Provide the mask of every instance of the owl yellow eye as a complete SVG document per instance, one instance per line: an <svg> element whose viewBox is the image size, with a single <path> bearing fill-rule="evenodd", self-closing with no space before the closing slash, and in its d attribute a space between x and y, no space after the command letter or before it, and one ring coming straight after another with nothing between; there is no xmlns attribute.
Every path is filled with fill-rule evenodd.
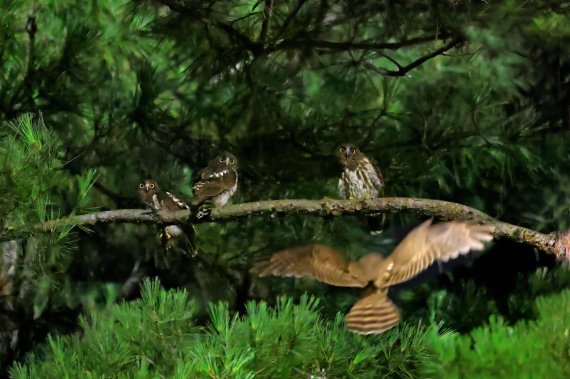
<svg viewBox="0 0 570 379"><path fill-rule="evenodd" d="M137 186L141 189L143 189L144 188L144 184L142 183L141 183Z"/></svg>
<svg viewBox="0 0 570 379"><path fill-rule="evenodd" d="M149 187L151 188L155 188L155 185L151 183L150 185L149 183Z"/></svg>
<svg viewBox="0 0 570 379"><path fill-rule="evenodd" d="M230 159L230 164L235 164L235 160L234 159Z"/></svg>
<svg viewBox="0 0 570 379"><path fill-rule="evenodd" d="M353 154L351 155L355 154L355 150L351 150L350 153L351 154Z"/></svg>
<svg viewBox="0 0 570 379"><path fill-rule="evenodd" d="M219 162L223 163L225 161L224 157L220 157L219 160Z"/></svg>
<svg viewBox="0 0 570 379"><path fill-rule="evenodd" d="M340 147L339 151L340 149L340 152L345 152L345 148L344 147Z"/></svg>

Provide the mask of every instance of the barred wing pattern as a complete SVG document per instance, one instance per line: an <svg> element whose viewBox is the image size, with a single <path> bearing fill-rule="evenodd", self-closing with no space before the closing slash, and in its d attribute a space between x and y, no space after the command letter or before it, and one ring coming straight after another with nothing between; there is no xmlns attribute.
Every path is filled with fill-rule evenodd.
<svg viewBox="0 0 570 379"><path fill-rule="evenodd" d="M384 186L384 179L376 161L371 158L365 157L363 162L365 166L369 172L374 172L376 175L370 175L370 179L374 187L379 192L379 196L383 196Z"/></svg>
<svg viewBox="0 0 570 379"><path fill-rule="evenodd" d="M202 175L201 180L196 183L193 188L195 193L195 197L192 201L192 205L197 205L202 203L209 199L222 194L225 191L231 190L237 183L237 178L236 171L232 169L227 168L217 172L210 172L210 170L203 172Z"/></svg>
<svg viewBox="0 0 570 379"><path fill-rule="evenodd" d="M261 277L269 276L302 277L306 277L316 279L325 283L337 286L350 287L364 287L368 282L363 280L352 273L348 270L350 262L339 252L327 246L318 244L313 244L290 249L275 253L266 261L258 263L253 270Z"/></svg>
<svg viewBox="0 0 570 379"><path fill-rule="evenodd" d="M189 205L171 192L165 191L166 196L163 202L164 204L166 209L175 210L177 209L175 208L184 209L190 209ZM167 204L170 203L172 204Z"/></svg>
<svg viewBox="0 0 570 379"><path fill-rule="evenodd" d="M432 221L428 220L412 230L386 259L383 263L375 284L379 288L383 288L409 280L438 260L444 262L476 250L482 250L484 246L483 241L489 242L493 239L492 233L494 229L491 225L480 225L463 222L448 222L432 225Z"/></svg>
<svg viewBox="0 0 570 379"><path fill-rule="evenodd" d="M483 242L492 240L493 226L479 225L462 222L449 222L432 225L432 221L428 220L411 231L386 259L375 253L368 254L357 261L349 261L339 252L328 246L316 244L285 250L274 254L266 261L258 263L253 270L262 277L272 275L276 276L309 277L332 285L350 287L366 287L374 280L373 286L369 286L364 295L351 309L346 316L347 328L353 332L363 334L379 334L397 325L400 320L400 315L396 306L387 296L388 287L409 280L437 260L445 262L473 250L481 250L484 246Z"/></svg>

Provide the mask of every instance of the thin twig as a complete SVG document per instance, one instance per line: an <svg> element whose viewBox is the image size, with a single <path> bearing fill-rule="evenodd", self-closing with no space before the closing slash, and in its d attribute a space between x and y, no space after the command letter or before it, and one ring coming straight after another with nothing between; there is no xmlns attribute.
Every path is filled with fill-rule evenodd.
<svg viewBox="0 0 570 379"><path fill-rule="evenodd" d="M392 77L397 76L404 76L410 71L416 68L427 61L455 47L460 43L465 40L461 37L456 37L449 42L443 46L417 59L411 63L405 66L402 66L396 63L393 59L389 58L390 61L398 66L398 70L389 70L377 67L370 62L366 62L365 65L369 68L378 73L384 76L388 76Z"/></svg>
<svg viewBox="0 0 570 379"><path fill-rule="evenodd" d="M278 33L277 34L277 38L281 37L286 30L292 20L296 17L300 10L306 2L308 0L298 0L297 4L295 6L292 10L287 16L282 25Z"/></svg>
<svg viewBox="0 0 570 379"><path fill-rule="evenodd" d="M26 73L25 77L28 82L32 74L33 66L35 59L35 36L37 32L38 27L37 26L36 17L33 12L28 15L26 26L26 31L28 35L28 53L27 58Z"/></svg>
<svg viewBox="0 0 570 379"><path fill-rule="evenodd" d="M437 35L431 35L412 38L396 42L364 42L346 41L342 42L304 39L287 39L267 50L285 50L311 48L316 48L336 50L380 50L384 49L389 50L396 50L405 47L413 46L430 42L448 37L448 35L441 33Z"/></svg>
<svg viewBox="0 0 570 379"><path fill-rule="evenodd" d="M273 0L264 0L264 6L263 19L260 33L259 38L259 42L262 46L266 47L266 41L271 21L273 14Z"/></svg>

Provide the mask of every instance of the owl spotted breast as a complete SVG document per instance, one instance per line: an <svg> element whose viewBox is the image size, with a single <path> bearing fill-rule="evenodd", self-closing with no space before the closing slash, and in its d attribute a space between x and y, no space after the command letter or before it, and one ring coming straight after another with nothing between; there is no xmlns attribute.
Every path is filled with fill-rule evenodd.
<svg viewBox="0 0 570 379"><path fill-rule="evenodd" d="M352 145L346 144L338 148L337 156L340 162L343 167L343 171L338 185L340 196L345 199L352 200L365 200L378 198L383 195L384 180L382 175L375 162L371 159L367 157L357 148Z"/></svg>
<svg viewBox="0 0 570 379"><path fill-rule="evenodd" d="M139 197L143 203L150 207L155 212L162 210L176 211L183 209L190 209L189 205L175 195L167 191L162 192L156 180L150 179L144 179L138 186ZM189 254L193 256L197 254L195 247L194 239L195 233L192 225L169 225L162 229L162 235L166 241L165 247L167 251L181 252L183 254Z"/></svg>
<svg viewBox="0 0 570 379"><path fill-rule="evenodd" d="M343 168L342 174L338 184L339 193L342 198L348 200L366 200L375 199L383 196L384 186L384 179L375 161L365 155L356 147L350 144L346 144L340 146L337 150L337 156ZM370 229L373 231L379 230L383 223L384 215L380 216L370 216L367 218Z"/></svg>
<svg viewBox="0 0 570 379"><path fill-rule="evenodd" d="M193 207L200 207L195 217L199 218L205 214L208 208L221 206L225 205L237 190L238 183L237 160L234 155L227 153L222 153L208 163L208 166L199 172L200 180L193 186L194 196L191 203Z"/></svg>
<svg viewBox="0 0 570 379"><path fill-rule="evenodd" d="M330 247L318 244L303 246L274 253L270 258L255 265L252 271L263 277L267 276L304 277L312 278L331 285L346 287L360 287L365 289L360 300L355 303L346 316L347 327L351 331L362 334L379 334L397 325L401 319L398 310L387 295L388 287L410 280L435 262L445 262L475 250L482 250L485 242L492 241L494 228L488 225L480 225L463 222L449 222L434 224L428 220L412 230L396 247L388 257L375 253L368 254L356 261L347 260L341 253Z"/></svg>

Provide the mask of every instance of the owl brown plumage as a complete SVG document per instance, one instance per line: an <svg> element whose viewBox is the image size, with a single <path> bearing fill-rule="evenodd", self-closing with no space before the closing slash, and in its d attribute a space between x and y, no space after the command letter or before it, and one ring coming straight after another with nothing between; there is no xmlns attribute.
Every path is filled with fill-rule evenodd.
<svg viewBox="0 0 570 379"><path fill-rule="evenodd" d="M346 316L347 328L354 332L364 334L377 334L396 326L400 319L399 312L387 295L388 287L407 281L437 261L444 262L474 250L481 250L484 246L483 242L492 240L493 227L488 225L479 225L463 222L450 222L435 224L428 220L411 231L400 243L389 256L385 258L374 252L364 256L357 261L349 261L341 253L330 247L318 244L304 246L275 253L266 261L258 263L253 269L260 277L271 276L308 277L336 286L366 288L362 297L354 305Z"/></svg>
<svg viewBox="0 0 570 379"><path fill-rule="evenodd" d="M151 208L154 211L166 210L173 211L191 208L182 199L167 191L162 192L156 180L150 179L144 179L138 186L138 191L141 201ZM188 254L195 256L197 253L194 240L195 233L192 225L188 224L182 225L169 225L162 229L162 236L166 241L165 247L167 251L178 251L184 254Z"/></svg>
<svg viewBox="0 0 570 379"><path fill-rule="evenodd" d="M338 187L340 196L344 199L351 200L368 200L378 198L383 196L384 188L384 178L378 167L376 162L362 153L358 148L350 144L343 144L337 150L337 156L343 168L343 171L339 180ZM368 216L367 218L370 230L375 231L381 229L385 215L379 216Z"/></svg>
<svg viewBox="0 0 570 379"><path fill-rule="evenodd" d="M200 209L195 217L199 218L204 214L206 209L212 207L224 206L236 192L238 183L237 160L234 155L227 153L223 153L210 161L207 167L203 169L199 172L200 180L193 186L194 196L191 203L193 207L199 207Z"/></svg>

